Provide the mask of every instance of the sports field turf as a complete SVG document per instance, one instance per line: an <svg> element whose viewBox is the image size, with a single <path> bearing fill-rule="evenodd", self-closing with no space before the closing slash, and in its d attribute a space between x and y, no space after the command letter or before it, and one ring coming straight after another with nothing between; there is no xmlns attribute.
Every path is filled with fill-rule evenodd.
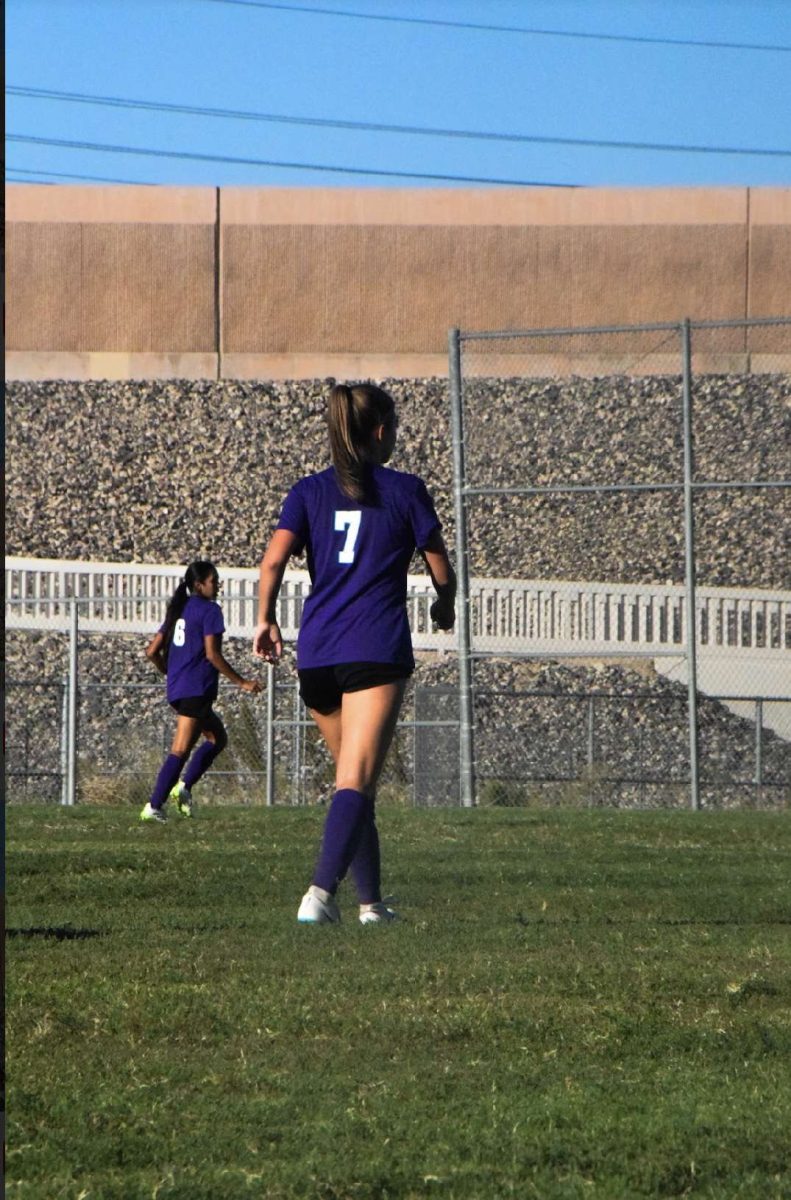
<svg viewBox="0 0 791 1200"><path fill-rule="evenodd" d="M791 825L787 814L587 811L382 809L385 886L397 895L404 921L389 927L359 927L350 894L342 888L343 925L301 928L294 921L324 816L323 809L212 809L162 827L139 824L136 808L8 809L7 1023L9 1068L7 1190L9 1200L233 1200L250 1197L284 1200L634 1197L791 1198Z"/></svg>

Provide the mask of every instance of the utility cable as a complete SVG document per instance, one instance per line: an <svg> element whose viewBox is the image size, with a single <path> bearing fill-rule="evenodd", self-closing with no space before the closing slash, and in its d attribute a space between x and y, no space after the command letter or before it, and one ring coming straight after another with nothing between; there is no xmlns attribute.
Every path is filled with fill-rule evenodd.
<svg viewBox="0 0 791 1200"><path fill-rule="evenodd" d="M94 95L82 93L9 85L6 89L7 94L21 97L198 116L311 126L361 131L529 144L558 145L683 153L791 157L791 150L783 149L647 142L464 130L297 116L159 102L130 98Z"/></svg>
<svg viewBox="0 0 791 1200"><path fill-rule="evenodd" d="M222 3L244 8L276 10L306 14L405 24L453 28L483 32L516 34L534 36L648 44L698 48L778 52L791 52L791 45L703 40L587 32L456 21L434 18L401 16L291 4L268 2L264 0L203 0L208 3Z"/></svg>
<svg viewBox="0 0 791 1200"><path fill-rule="evenodd" d="M259 159L237 156L214 155L196 152L174 151L54 138L49 138L23 134L8 134L6 141L108 153L118 153L193 161L304 170L331 173L431 180L435 181L529 187L573 188L579 186L575 184L542 181L472 176L422 172L340 166Z"/></svg>

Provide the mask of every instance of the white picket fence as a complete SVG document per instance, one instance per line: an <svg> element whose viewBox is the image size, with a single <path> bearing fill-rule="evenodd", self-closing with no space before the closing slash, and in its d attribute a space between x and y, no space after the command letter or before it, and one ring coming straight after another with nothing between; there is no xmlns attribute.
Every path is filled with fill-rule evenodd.
<svg viewBox="0 0 791 1200"><path fill-rule="evenodd" d="M605 655L615 652L658 656L682 653L687 639L684 592L681 586L631 585L602 582L534 581L489 578L470 581L471 640L475 651ZM151 633L162 620L166 604L183 575L184 566L52 560L9 557L5 560L6 625L12 629L67 631L73 598L79 599L79 626L85 632ZM791 592L699 587L696 592L699 652L786 660L791 671ZM219 567L224 586L220 599L230 636L250 635L256 621L258 569ZM428 611L434 594L428 575L413 575L408 579L408 610L415 649L453 649L456 635L432 630ZM310 582L307 571L287 571L279 599L279 619L285 640L295 640Z"/></svg>

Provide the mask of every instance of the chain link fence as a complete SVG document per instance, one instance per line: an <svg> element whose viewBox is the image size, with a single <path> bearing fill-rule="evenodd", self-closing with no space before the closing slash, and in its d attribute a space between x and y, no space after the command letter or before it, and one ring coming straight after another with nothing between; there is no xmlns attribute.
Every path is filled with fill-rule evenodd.
<svg viewBox="0 0 791 1200"><path fill-rule="evenodd" d="M788 804L791 787L791 600L788 557L791 318L749 322L690 322L596 329L449 334L453 422L457 562L461 581L460 670L462 801L468 805L496 795L502 803L539 790L548 798L576 789L590 800L645 806L688 803L693 807L739 804ZM481 585L499 579L499 597Z"/></svg>
<svg viewBox="0 0 791 1200"><path fill-rule="evenodd" d="M94 625L103 603L110 609L115 600L63 600L61 607L68 611L69 630L8 629L8 652L14 671L53 676L60 682L35 683L14 675L7 681L6 742L7 799L13 803L53 802L90 804L145 803L174 733L175 717L166 700L165 683L144 659L145 636L80 629L79 610L91 610ZM216 709L228 732L228 745L196 789L197 803L254 805L272 803L297 805L326 802L332 796L334 775L331 758L299 696L292 646L275 670L251 658L250 639L225 635L224 654L243 675L260 677L265 689L259 696L243 693L221 678ZM438 655L426 653L406 691L400 720L379 788L380 797L387 802L425 806L456 804L458 796L458 709L456 689L436 686L422 675ZM166 596L148 602L164 616ZM236 598L231 594L223 599L223 608L231 607Z"/></svg>

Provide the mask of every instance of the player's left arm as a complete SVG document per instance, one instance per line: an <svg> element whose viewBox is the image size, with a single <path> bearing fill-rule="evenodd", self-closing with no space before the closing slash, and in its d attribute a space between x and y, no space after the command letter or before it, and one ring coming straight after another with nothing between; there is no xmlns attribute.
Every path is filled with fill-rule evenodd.
<svg viewBox="0 0 791 1200"><path fill-rule="evenodd" d="M258 693L262 690L259 680L248 680L238 674L225 658L221 649L221 634L210 633L204 635L204 646L207 659L218 671L246 692Z"/></svg>
<svg viewBox="0 0 791 1200"><path fill-rule="evenodd" d="M447 630L451 629L455 622L455 601L457 586L456 576L452 566L442 537L439 529L435 529L430 536L428 542L420 551L432 580L437 596L430 610L431 619L440 629Z"/></svg>

